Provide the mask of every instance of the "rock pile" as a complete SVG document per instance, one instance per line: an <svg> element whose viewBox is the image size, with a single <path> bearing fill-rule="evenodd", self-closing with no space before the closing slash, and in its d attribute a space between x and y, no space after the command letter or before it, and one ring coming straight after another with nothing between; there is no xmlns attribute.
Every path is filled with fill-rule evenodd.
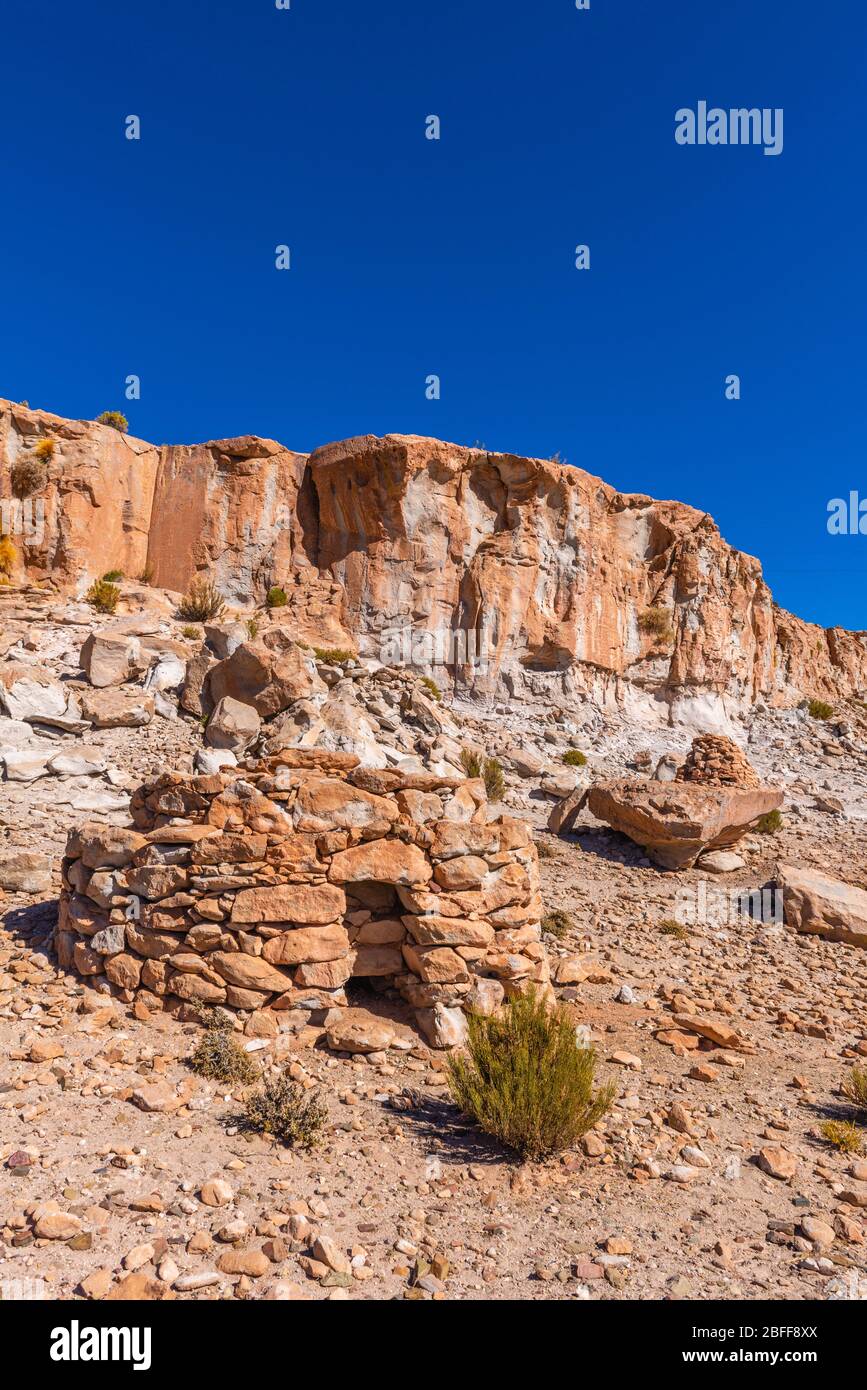
<svg viewBox="0 0 867 1390"><path fill-rule="evenodd" d="M188 776L169 772L138 788L131 800L132 826L124 829L89 823L71 833L67 844L56 943L60 962L136 1008L190 1014L190 1006L219 1005L244 1013L247 1033L262 1037L305 1019L326 1024L348 1002L345 987L351 979L365 978L381 990L393 986L415 1010L417 1022L432 1046L449 1046L463 1040L466 1011L493 1012L505 997L532 986L548 987L549 967L541 936L538 861L529 826L505 815L489 822L483 781L360 767L356 755L318 749L285 749L247 771Z"/></svg>
<svg viewBox="0 0 867 1390"><path fill-rule="evenodd" d="M686 759L678 769L674 780L680 782L698 783L708 786L731 786L752 788L760 786L760 780L743 752L733 740L722 735L706 734L694 739Z"/></svg>

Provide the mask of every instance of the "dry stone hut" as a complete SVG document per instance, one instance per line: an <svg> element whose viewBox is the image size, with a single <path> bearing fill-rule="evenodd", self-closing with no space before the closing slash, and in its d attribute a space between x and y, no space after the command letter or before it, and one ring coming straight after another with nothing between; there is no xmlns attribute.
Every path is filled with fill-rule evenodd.
<svg viewBox="0 0 867 1390"><path fill-rule="evenodd" d="M493 1012L507 996L533 986L547 988L549 971L540 928L541 904L536 851L528 825L505 815L489 821L483 782L360 768L353 754L289 748L248 770L194 776L166 773L132 794L130 829L85 824L68 838L56 942L61 963L87 977L104 977L103 987L126 1002L188 1016L193 1005L220 1005L244 1014L247 1032L304 1018L327 1023L347 1002L346 987L352 979L368 979L379 991L393 987L413 1007L419 1027L432 1046L452 1046L465 1036L465 1011Z"/></svg>

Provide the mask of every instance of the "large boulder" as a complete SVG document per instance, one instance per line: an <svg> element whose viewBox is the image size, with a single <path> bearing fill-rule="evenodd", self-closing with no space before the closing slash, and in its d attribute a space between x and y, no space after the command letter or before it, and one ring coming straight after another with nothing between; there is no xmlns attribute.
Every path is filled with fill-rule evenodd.
<svg viewBox="0 0 867 1390"><path fill-rule="evenodd" d="M784 794L777 789L762 787L709 786L687 782L664 783L617 780L593 785L586 796L590 813L643 847L650 858L665 868L678 869L692 867L704 849L728 847L734 843L763 815L780 807Z"/></svg>
<svg viewBox="0 0 867 1390"><path fill-rule="evenodd" d="M831 877L814 868L784 863L778 867L777 882L782 892L784 920L798 932L822 936L829 940L867 948L867 892L863 889Z"/></svg>
<svg viewBox="0 0 867 1390"><path fill-rule="evenodd" d="M208 722L205 733L205 739L209 746L238 752L247 748L258 735L261 723L259 714L253 705L227 696L220 699Z"/></svg>
<svg viewBox="0 0 867 1390"><path fill-rule="evenodd" d="M254 707L262 718L267 719L286 709L297 700L310 698L314 694L326 694L327 688L317 673L315 660L311 654L293 642L279 628L269 630L262 639L244 641L210 671L207 682L211 699L216 703L228 697Z"/></svg>
<svg viewBox="0 0 867 1390"><path fill-rule="evenodd" d="M104 688L123 684L134 679L146 669L150 659L143 654L141 642L136 635L110 631L92 631L82 646L79 659L81 666L91 685L97 688Z"/></svg>
<svg viewBox="0 0 867 1390"><path fill-rule="evenodd" d="M80 724L78 707L70 691L49 672L39 667L10 662L0 668L0 710L14 720L44 723L61 727L73 727Z"/></svg>

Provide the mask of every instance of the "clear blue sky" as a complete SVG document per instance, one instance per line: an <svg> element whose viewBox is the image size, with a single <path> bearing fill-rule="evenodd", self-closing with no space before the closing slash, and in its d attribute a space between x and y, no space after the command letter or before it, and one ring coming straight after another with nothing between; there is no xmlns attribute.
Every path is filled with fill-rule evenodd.
<svg viewBox="0 0 867 1390"><path fill-rule="evenodd" d="M865 194L867 7L862 0L594 0L586 13L567 0L295 0L282 12L269 0L43 0L6 7L0 89L4 202L0 230L0 394L75 417L122 407L134 433L157 442L188 442L255 431L300 450L356 433L415 432L543 457L558 453L625 490L682 499L712 513L729 541L761 558L778 603L818 622L867 629L867 536L828 536L827 500L867 486ZM747 147L678 147L674 111L698 104L784 108L784 152L777 158ZM127 374L141 375L142 400L123 402ZM591 271L574 270L575 244L591 245ZM292 270L274 269L276 244L291 246ZM124 139L126 115L141 116L141 142ZM726 374L741 375L741 400L724 399ZM425 116L441 117L441 141L424 139ZM441 400L425 400L427 374L441 376Z"/></svg>

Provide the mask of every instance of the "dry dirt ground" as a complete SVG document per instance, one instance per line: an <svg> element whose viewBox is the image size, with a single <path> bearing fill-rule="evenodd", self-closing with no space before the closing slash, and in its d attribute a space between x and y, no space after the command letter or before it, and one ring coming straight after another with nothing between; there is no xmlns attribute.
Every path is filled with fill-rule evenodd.
<svg viewBox="0 0 867 1390"><path fill-rule="evenodd" d="M710 920L704 907L681 940L661 925L675 916L678 890L755 889L768 882L778 859L793 859L864 884L864 757L856 748L827 752L825 736L798 718L769 716L755 725L747 751L760 772L790 787L783 830L742 843L744 870L725 876L661 873L631 843L589 821L568 839L540 833L546 904L570 914L568 935L548 942L554 961L571 960L575 982L557 988L598 1048L600 1075L616 1079L619 1096L610 1114L579 1150L544 1165L523 1167L467 1125L448 1103L441 1058L417 1041L368 1059L333 1055L308 1031L286 1033L254 1055L320 1087L332 1125L323 1148L300 1155L238 1130L238 1097L193 1075L186 1062L198 1030L163 1016L145 1022L58 969L50 953L53 901L8 893L0 902L0 1277L7 1297L44 1289L48 1297L163 1296L170 1287L181 1298L747 1299L867 1296L867 1161L836 1153L818 1134L823 1119L849 1114L838 1089L850 1064L867 1053L867 958L854 948L797 937L779 923ZM0 845L61 850L67 828L83 815L39 783L0 787ZM107 748L132 783L189 755L189 726L159 719L145 729L105 731L86 740ZM637 747L683 752L688 735L633 733L603 722L586 742L594 770L621 773ZM684 1012L734 1030L739 1046L716 1047L694 1035L688 1048L658 1040ZM516 781L508 800L543 827L550 804ZM774 1178L756 1163L765 1146L790 1154L790 1177ZM36 1235L28 1212L45 1201L51 1239ZM141 1088L169 1099L165 1110L141 1109ZM838 798L841 811L818 809L816 792Z"/></svg>

